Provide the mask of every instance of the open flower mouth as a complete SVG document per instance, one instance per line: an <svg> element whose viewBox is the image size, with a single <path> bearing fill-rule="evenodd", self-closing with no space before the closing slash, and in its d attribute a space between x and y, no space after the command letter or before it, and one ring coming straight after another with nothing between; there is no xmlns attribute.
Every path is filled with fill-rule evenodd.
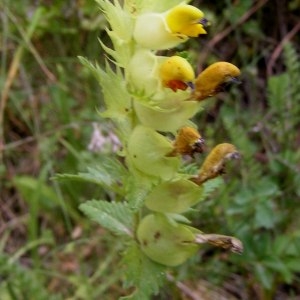
<svg viewBox="0 0 300 300"><path fill-rule="evenodd" d="M232 77L230 76L227 81L229 83L240 84L243 82L241 80L236 77Z"/></svg>
<svg viewBox="0 0 300 300"><path fill-rule="evenodd" d="M227 79L216 88L216 91L221 92L227 91L230 88L231 84L236 84L238 85L242 83L242 81L235 77L233 77L229 76Z"/></svg>
<svg viewBox="0 0 300 300"><path fill-rule="evenodd" d="M171 89L175 92L178 90L186 90L188 88L188 84L182 81L178 80L174 79L176 80L171 80L166 83L165 82L165 87L167 87Z"/></svg>
<svg viewBox="0 0 300 300"><path fill-rule="evenodd" d="M203 27L207 27L209 25L209 21L205 18L203 18L201 19L197 22L203 26Z"/></svg>

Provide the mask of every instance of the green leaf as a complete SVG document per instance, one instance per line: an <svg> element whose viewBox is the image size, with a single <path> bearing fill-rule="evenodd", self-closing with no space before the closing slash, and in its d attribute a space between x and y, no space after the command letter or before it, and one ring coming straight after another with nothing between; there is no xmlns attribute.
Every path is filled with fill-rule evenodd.
<svg viewBox="0 0 300 300"><path fill-rule="evenodd" d="M272 272L265 267L264 266L264 265L260 263L256 263L254 266L254 269L259 282L263 285L263 287L269 290L273 287L272 286L274 279L274 272Z"/></svg>
<svg viewBox="0 0 300 300"><path fill-rule="evenodd" d="M149 300L151 295L158 293L160 286L164 285L165 279L165 267L154 262L149 259L140 249L137 243L133 241L128 247L124 255L122 263L125 269L125 279L124 284L126 288L134 287L137 289L130 295L121 299L142 300Z"/></svg>
<svg viewBox="0 0 300 300"><path fill-rule="evenodd" d="M268 89L269 95L267 99L271 108L274 112L281 112L284 110L285 106L285 100L288 94L290 87L288 75L287 73L282 73L282 74L274 76L269 77L268 82Z"/></svg>
<svg viewBox="0 0 300 300"><path fill-rule="evenodd" d="M219 189L223 184L224 186L224 181L222 177L219 177L209 180L203 184L204 189L203 196L201 197L205 198L215 191L215 190Z"/></svg>
<svg viewBox="0 0 300 300"><path fill-rule="evenodd" d="M289 270L293 272L298 273L300 272L300 261L298 256L296 257L290 258L286 258L285 261L286 266Z"/></svg>
<svg viewBox="0 0 300 300"><path fill-rule="evenodd" d="M128 202L129 207L134 211L139 211L137 210L141 209L144 204L145 197L149 191L152 186L152 181L149 181L149 178L144 176L141 172L138 177L128 176L123 182L125 187L126 193L126 199Z"/></svg>
<svg viewBox="0 0 300 300"><path fill-rule="evenodd" d="M132 230L133 226L133 213L128 207L126 203L109 202L101 200L91 200L84 203L79 206L80 210L82 210L91 220L95 221L105 228L109 230L118 235L133 236Z"/></svg>
<svg viewBox="0 0 300 300"><path fill-rule="evenodd" d="M261 227L270 229L273 228L277 220L277 216L274 213L273 203L269 200L267 198L267 201L262 202L258 204L255 208L255 219L254 217L255 222L255 226L256 228L260 228Z"/></svg>
<svg viewBox="0 0 300 300"><path fill-rule="evenodd" d="M264 265L268 267L270 269L275 273L276 272L280 274L283 278L284 282L289 283L291 283L293 276L293 275L291 271L285 263L285 262L281 260L277 257L268 257L263 261Z"/></svg>
<svg viewBox="0 0 300 300"><path fill-rule="evenodd" d="M23 267L20 262L10 262L11 256L4 253L0 253L0 275L1 273L0 290L1 300L26 299L53 300L62 300L64 296L62 296L57 293L48 291L45 287L47 285L47 281L45 281L39 269L29 268Z"/></svg>
<svg viewBox="0 0 300 300"><path fill-rule="evenodd" d="M81 172L77 174L57 174L52 178L60 180L71 180L84 181L94 183L107 188L116 192L119 191L119 183L123 181L123 178L127 175L127 171L124 167L118 160L109 158L102 157L100 162L97 162L97 167L88 167L86 172Z"/></svg>
<svg viewBox="0 0 300 300"><path fill-rule="evenodd" d="M106 111L100 114L103 117L113 119L117 123L121 133L122 133L121 139L124 140L128 137L132 129L132 109L131 96L127 90L126 83L123 76L121 69L117 66L114 72L107 62L105 71L100 66L96 64L94 65L86 59L82 57L79 57L80 62L89 69L101 85L105 103Z"/></svg>
<svg viewBox="0 0 300 300"><path fill-rule="evenodd" d="M56 193L52 187L43 182L39 179L28 176L18 176L13 179L13 183L15 184L25 201L29 202L35 200L45 208L48 209L52 208L56 205L60 205L60 200Z"/></svg>

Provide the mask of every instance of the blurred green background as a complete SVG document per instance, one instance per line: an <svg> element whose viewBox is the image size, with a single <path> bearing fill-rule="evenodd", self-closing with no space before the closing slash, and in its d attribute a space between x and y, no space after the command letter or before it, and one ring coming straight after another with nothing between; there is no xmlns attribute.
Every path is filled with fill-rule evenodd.
<svg viewBox="0 0 300 300"><path fill-rule="evenodd" d="M128 293L122 286L122 275L119 271L119 254L121 247L118 239L84 217L78 210L78 204L92 198L113 199L113 194L92 183L52 180L55 174L84 172L88 166L94 165L106 157L114 154L109 138L113 126L96 113L102 109L101 91L95 79L77 60L79 55L102 64L106 58L97 39L110 43L105 32L106 21L93 0L45 1L17 1L1 0L0 5L0 45L1 57L0 86L1 90L0 111L0 299L109 299L115 299ZM245 248L244 255L238 256L207 247L197 256L175 272L182 285L175 285L173 281L153 299L299 299L300 295L300 97L300 1L234 0L192 1L194 5L203 10L210 22L208 35L181 45L176 51L186 51L198 72L213 61L222 60L236 64L242 71L242 84L204 102L205 110L194 118L209 147L223 141L234 143L242 154L242 161L232 165L224 177L225 185L193 215L194 224L206 231L234 235L243 241ZM107 138L103 147L93 144L100 133ZM174 54L166 50L165 55Z"/></svg>

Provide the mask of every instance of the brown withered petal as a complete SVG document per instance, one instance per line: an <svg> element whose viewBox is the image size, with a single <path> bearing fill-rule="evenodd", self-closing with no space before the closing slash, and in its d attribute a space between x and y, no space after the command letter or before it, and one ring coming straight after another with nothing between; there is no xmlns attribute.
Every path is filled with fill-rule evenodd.
<svg viewBox="0 0 300 300"><path fill-rule="evenodd" d="M215 234L197 234L195 240L195 242L200 244L207 243L217 247L220 247L227 250L230 250L231 252L241 254L243 251L243 246L242 242L238 239L234 237L230 236Z"/></svg>
<svg viewBox="0 0 300 300"><path fill-rule="evenodd" d="M224 173L225 164L226 160L239 158L240 155L234 145L227 143L222 143L215 146L206 158L203 164L200 169L199 174L196 178L190 179L199 185L206 181L214 178Z"/></svg>
<svg viewBox="0 0 300 300"><path fill-rule="evenodd" d="M207 67L203 72L201 72L198 76L195 81L195 88L192 97L194 99L201 101L207 98L215 95L224 89L222 89L223 83L235 82L237 77L240 75L240 70L234 65L230 63L226 62L217 62Z"/></svg>
<svg viewBox="0 0 300 300"><path fill-rule="evenodd" d="M178 133L174 142L174 153L182 155L188 155L192 156L196 153L201 153L203 152L204 140L199 133L195 128L186 126L186 127L181 128Z"/></svg>

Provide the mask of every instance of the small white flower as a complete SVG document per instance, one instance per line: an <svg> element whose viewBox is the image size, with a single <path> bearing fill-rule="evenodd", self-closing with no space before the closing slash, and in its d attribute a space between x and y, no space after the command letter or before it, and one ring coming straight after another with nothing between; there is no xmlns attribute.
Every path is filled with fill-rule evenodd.
<svg viewBox="0 0 300 300"><path fill-rule="evenodd" d="M88 146L88 150L92 151L93 152L117 152L121 147L121 143L118 137L111 131L107 132L102 129L99 124L95 123L93 123L93 131L92 135L91 140Z"/></svg>

